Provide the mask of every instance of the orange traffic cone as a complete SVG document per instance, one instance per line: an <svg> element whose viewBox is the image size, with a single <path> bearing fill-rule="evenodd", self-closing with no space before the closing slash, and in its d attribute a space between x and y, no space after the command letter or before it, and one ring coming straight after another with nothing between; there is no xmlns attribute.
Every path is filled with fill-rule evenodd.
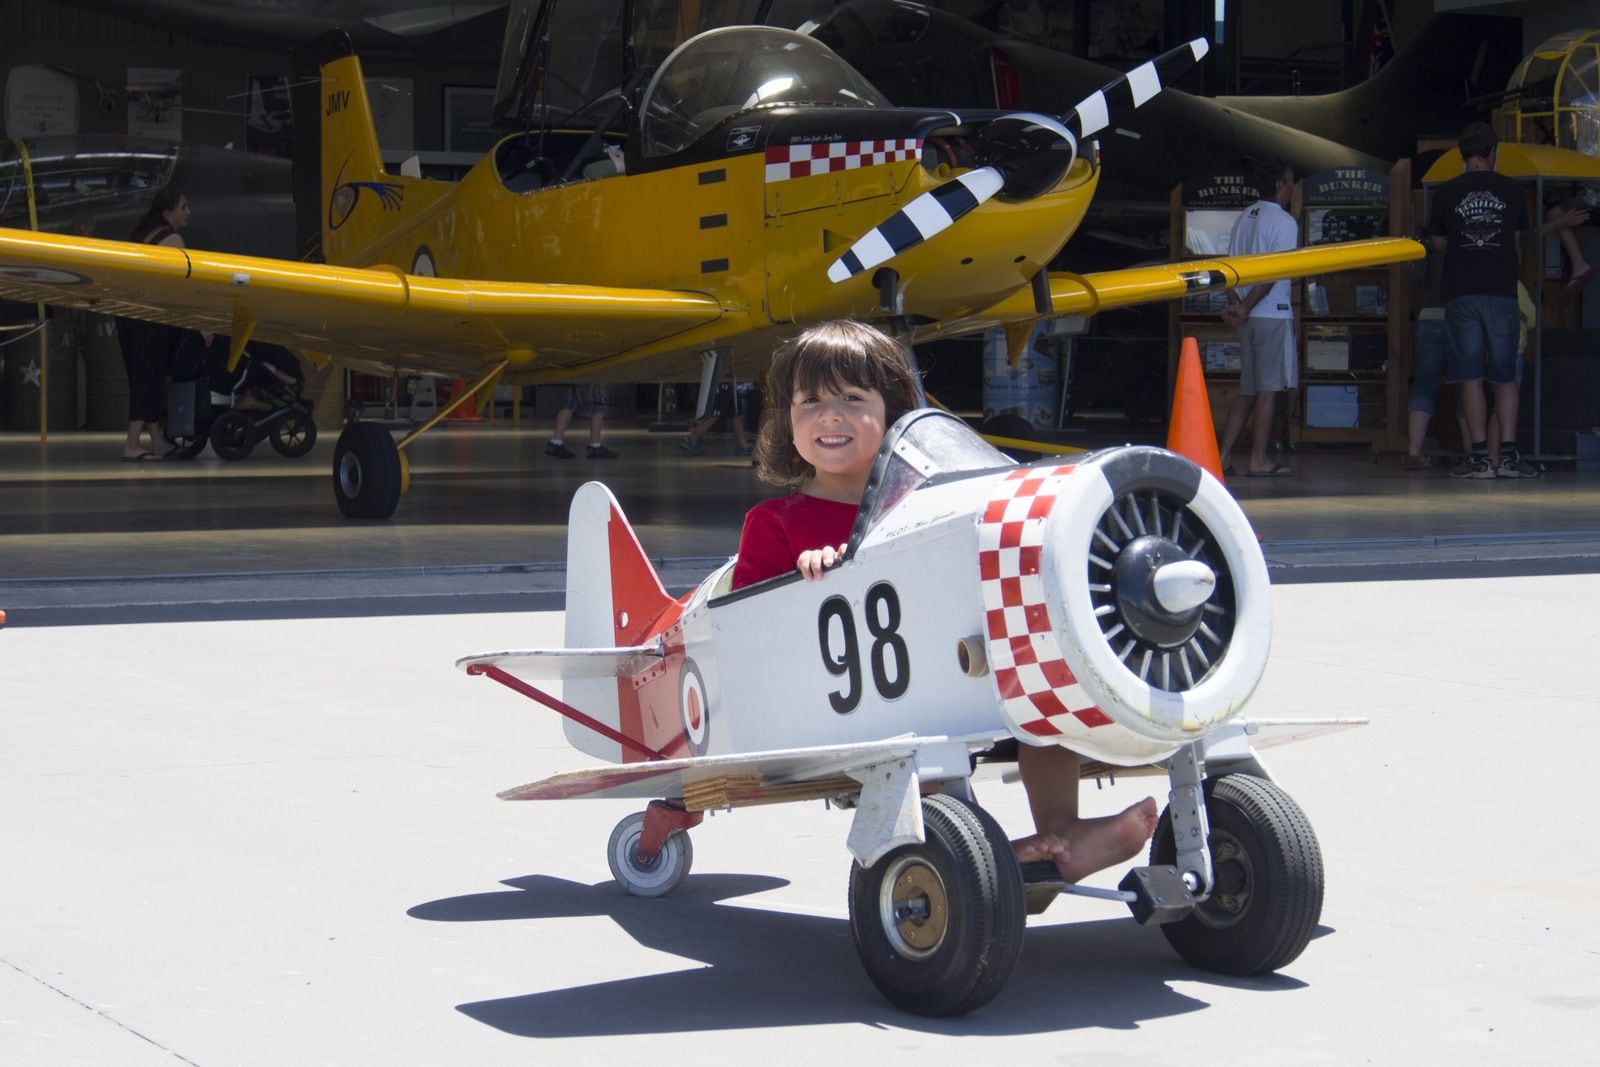
<svg viewBox="0 0 1600 1067"><path fill-rule="evenodd" d="M1223 482L1222 465L1196 340L1192 337L1184 337L1182 344L1167 444L1169 450L1184 456Z"/></svg>
<svg viewBox="0 0 1600 1067"><path fill-rule="evenodd" d="M445 421L480 421L481 417L477 409L476 397L463 403L450 412ZM454 379L451 385L450 398L452 399L466 391L469 383L463 379Z"/></svg>

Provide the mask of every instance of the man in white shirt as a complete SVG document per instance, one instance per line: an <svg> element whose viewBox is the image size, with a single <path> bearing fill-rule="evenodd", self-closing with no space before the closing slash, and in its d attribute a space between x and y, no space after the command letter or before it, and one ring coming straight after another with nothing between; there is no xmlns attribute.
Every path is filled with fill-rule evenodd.
<svg viewBox="0 0 1600 1067"><path fill-rule="evenodd" d="M1249 416L1253 420L1252 445L1247 473L1250 477L1289 477L1294 471L1269 459L1267 453L1278 394L1298 386L1298 357L1289 281L1282 280L1229 292L1229 305L1222 314L1223 322L1240 327L1241 357L1240 391L1231 408L1221 446L1224 465L1230 467L1229 456ZM1286 209L1291 199L1295 180L1292 168L1281 160L1271 160L1260 166L1257 185L1262 198L1244 211L1231 230L1230 255L1285 251L1298 247L1298 224Z"/></svg>

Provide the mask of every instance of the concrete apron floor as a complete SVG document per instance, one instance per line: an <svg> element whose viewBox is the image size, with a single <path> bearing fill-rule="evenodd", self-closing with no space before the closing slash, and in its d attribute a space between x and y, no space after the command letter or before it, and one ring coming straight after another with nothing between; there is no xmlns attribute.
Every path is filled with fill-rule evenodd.
<svg viewBox="0 0 1600 1067"><path fill-rule="evenodd" d="M1236 979L1193 969L1117 904L1062 898L1029 923L1019 964L995 1002L962 1019L926 1019L895 1012L869 984L851 944L846 905L848 815L814 802L737 810L694 829L695 868L678 893L656 901L627 897L609 879L604 852L610 828L638 802L500 803L495 791L591 762L567 747L557 716L451 666L456 657L485 649L560 641L560 613L214 623L0 631L7 741L0 749L0 1060L17 1064L473 1064L955 1062L975 1051L998 1063L1173 1064L1245 1044L1290 1064L1583 1062L1600 1018L1600 857L1590 763L1558 739L1583 735L1600 713L1590 666L1600 575L1484 581L1369 582L1275 587L1273 657L1249 710L1260 716L1369 715L1373 725L1271 750L1268 765L1314 826L1328 875L1320 922L1305 953L1273 975ZM1530 769L1479 784L1471 772L1508 763L1506 724L1521 721L1558 740ZM1485 671L1463 662L1457 619L1493 619L1497 633L1526 636ZM1159 777L1084 785L1084 814L1100 816L1167 789ZM1010 834L1029 826L1024 795L1017 786L983 781L979 796ZM1114 886L1122 866L1091 879Z"/></svg>
<svg viewBox="0 0 1600 1067"><path fill-rule="evenodd" d="M755 480L748 458L733 455L733 438L710 436L701 458L680 451L680 433L649 433L637 424L609 427L605 443L623 455L609 462L582 458L586 433L570 433L567 442L580 458L564 461L544 455L547 426L445 424L410 446L412 485L390 521L354 522L340 517L330 485L336 433L326 430L309 456L285 460L264 442L243 462L225 463L208 450L190 462L121 463L119 434L58 433L46 445L26 434L0 434L0 608L181 600L322 599L397 593L449 600L454 593L558 592L563 586L567 505L578 484L596 478L611 486L647 552L664 564L669 587L683 589L736 549L743 514L758 497L776 492ZM1557 471L1535 480L1457 481L1442 470L1405 472L1394 455L1375 462L1366 452L1305 450L1291 456L1295 478L1231 478L1228 483L1264 543L1276 581L1338 568L1528 559L1600 561L1600 525L1594 516L1600 473Z"/></svg>

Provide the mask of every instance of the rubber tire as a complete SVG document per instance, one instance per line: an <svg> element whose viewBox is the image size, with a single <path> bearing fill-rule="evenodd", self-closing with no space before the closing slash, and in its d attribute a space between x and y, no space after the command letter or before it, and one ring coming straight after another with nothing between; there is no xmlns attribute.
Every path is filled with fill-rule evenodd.
<svg viewBox="0 0 1600 1067"><path fill-rule="evenodd" d="M669 893L678 887L688 875L693 861L693 848L688 833L679 829L669 834L654 863L645 868L639 864L634 850L644 827L645 812L636 812L622 819L614 829L608 842L607 857L613 878L631 895L643 897L657 897Z"/></svg>
<svg viewBox="0 0 1600 1067"><path fill-rule="evenodd" d="M402 478L400 457L391 434L383 427L372 423L352 422L344 428L336 446L333 462L333 485L339 508L346 517L360 519L388 519L396 509L401 491Z"/></svg>
<svg viewBox="0 0 1600 1067"><path fill-rule="evenodd" d="M203 451L208 442L208 427L202 427L197 425L193 436L167 439L175 448L171 455L171 459L185 460L193 458Z"/></svg>
<svg viewBox="0 0 1600 1067"><path fill-rule="evenodd" d="M1227 774L1204 782L1215 882L1213 894L1185 919L1160 926L1164 935L1181 957L1200 969L1233 976L1253 976L1272 972L1292 962L1303 951L1319 923L1324 895L1324 869L1319 845L1307 817L1287 793L1270 781L1248 774ZM1151 865L1173 864L1177 860L1169 809L1164 811L1150 847ZM1242 894L1245 900L1236 913L1228 905Z"/></svg>
<svg viewBox="0 0 1600 1067"><path fill-rule="evenodd" d="M867 869L853 863L848 893L852 938L869 979L891 1003L905 1012L925 1016L953 1016L971 1011L990 1001L1006 984L1020 952L1025 920L1021 875L1005 836L991 816L950 795L931 795L922 800L925 842L896 847ZM904 859L935 873L946 897L946 930L922 959L902 951L899 934L891 935L879 910L886 883L905 871Z"/></svg>
<svg viewBox="0 0 1600 1067"><path fill-rule="evenodd" d="M317 437L317 427L308 412L296 409L274 422L268 434L268 439L273 448L282 456L288 458L299 458L310 452L315 445Z"/></svg>
<svg viewBox="0 0 1600 1067"><path fill-rule="evenodd" d="M238 411L228 410L220 413L212 422L208 431L212 450L225 461L235 462L247 458L258 440L256 427L248 416Z"/></svg>

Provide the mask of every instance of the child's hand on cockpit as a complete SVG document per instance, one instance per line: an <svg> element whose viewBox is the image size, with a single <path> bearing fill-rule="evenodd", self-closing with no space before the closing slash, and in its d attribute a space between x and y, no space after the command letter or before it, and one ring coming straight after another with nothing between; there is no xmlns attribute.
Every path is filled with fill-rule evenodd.
<svg viewBox="0 0 1600 1067"><path fill-rule="evenodd" d="M804 551L799 555L796 566L806 581L812 581L820 579L826 569L833 566L843 558L847 546L842 544L837 546L828 546L818 549Z"/></svg>

